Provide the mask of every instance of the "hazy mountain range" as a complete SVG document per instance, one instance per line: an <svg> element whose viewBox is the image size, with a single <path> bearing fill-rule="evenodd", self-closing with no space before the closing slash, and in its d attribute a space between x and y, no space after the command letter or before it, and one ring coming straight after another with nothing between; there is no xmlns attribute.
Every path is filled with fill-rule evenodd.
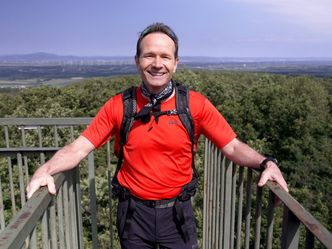
<svg viewBox="0 0 332 249"><path fill-rule="evenodd" d="M0 55L0 63L55 63L59 62L84 63L90 63L94 62L115 64L119 63L124 64L122 63L134 64L134 56L82 56L64 55L60 55L42 52L37 52L39 53L22 54ZM219 57L197 56L180 56L180 62L185 63L219 63L226 62L224 63L235 62L246 62L248 63L253 62L314 62L332 62L332 58L319 58L315 57L305 58L293 58L271 57Z"/></svg>
<svg viewBox="0 0 332 249"><path fill-rule="evenodd" d="M37 53L16 55L0 55L0 80L9 81L21 79L51 79L81 77L79 78L96 77L106 77L114 75L136 74L137 70L134 61L134 56L84 56L60 55L41 52ZM196 56L180 56L179 69L183 68L195 70L216 70L239 71L262 72L295 75L309 75L323 77L332 77L332 58L258 58L218 57Z"/></svg>

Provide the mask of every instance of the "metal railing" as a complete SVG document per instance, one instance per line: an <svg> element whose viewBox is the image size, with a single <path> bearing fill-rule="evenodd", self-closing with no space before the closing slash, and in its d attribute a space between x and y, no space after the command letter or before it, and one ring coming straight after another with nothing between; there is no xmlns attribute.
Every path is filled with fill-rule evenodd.
<svg viewBox="0 0 332 249"><path fill-rule="evenodd" d="M83 248L82 218L79 210L80 200L79 181L77 181L78 171L76 167L76 169L54 176L55 182L58 195L54 197L49 194L46 188L40 189L28 200L20 211L16 214L0 236L0 248L8 248L12 249L23 248L40 248L39 244L44 248Z"/></svg>
<svg viewBox="0 0 332 249"><path fill-rule="evenodd" d="M266 188L260 188L256 186L258 172L247 168L237 166L223 156L220 150L207 140L205 144L204 212L203 219L204 223L203 230L203 249L232 248L256 248L265 248L269 249L274 248L290 249L297 248L332 248L332 234L323 226L290 195L274 182L268 182ZM275 229L276 214L275 199L277 197L283 202L283 213L278 216L282 220L282 224L278 224L278 229ZM301 229L305 232L305 241L303 246L299 244ZM276 233L274 230L283 230ZM276 238L277 233L281 236ZM262 210L266 211L265 216ZM252 190L255 186L256 191ZM262 225L264 220L265 227ZM315 244L315 237L317 240Z"/></svg>
<svg viewBox="0 0 332 249"><path fill-rule="evenodd" d="M41 198L34 196L27 202L25 190L33 169L44 163L49 158L61 147L75 139L91 120L91 118L62 118L58 119L32 118L5 118L0 120L0 130L3 135L0 139L0 167L2 174L0 174L0 230L5 230L1 233L0 248L17 248L23 237L25 237L23 241L24 248L72 248L83 248L83 237L81 206L81 199L79 167L58 176L57 186L59 190L57 196L51 199L44 187ZM94 248L98 248L97 229L97 203L95 183L94 153L90 153L85 163L88 169L89 209L94 211L90 212L90 227ZM16 232L20 239L12 239ZM40 200L40 206L36 205L36 200Z"/></svg>
<svg viewBox="0 0 332 249"><path fill-rule="evenodd" d="M92 152L83 163L83 167L87 167L87 174L83 176L78 167L74 170L56 176L56 184L59 189L57 196L53 197L49 195L46 188L41 189L27 201L25 195L25 188L32 170L36 165L42 164L49 156L66 143L72 141L92 119L0 119L0 130L4 135L0 140L0 167L8 171L7 179L3 179L4 174L0 174L0 227L2 231L0 235L0 248L114 248L114 234L112 226L112 199L109 192L109 243L105 245L101 244L97 233L99 222L97 218L100 210L98 203L96 191L96 179L95 156ZM221 152L207 139L205 143L204 182L203 232L202 248L206 249L223 248L300 248L332 248L332 235L289 194L282 190L277 184L269 182L265 188L257 188L255 181L257 175L255 171L235 165L222 156ZM108 184L111 178L111 144L107 142L105 156ZM89 228L82 224L82 211L83 202L82 198L88 198ZM284 204L283 213L280 207L274 207L274 201L277 196ZM82 185L82 177L87 179L87 193L81 193ZM90 235L88 243L83 239L83 229L88 229ZM303 234L302 229L306 234L305 245L299 245L299 239ZM1 186L6 186L6 191L2 193Z"/></svg>

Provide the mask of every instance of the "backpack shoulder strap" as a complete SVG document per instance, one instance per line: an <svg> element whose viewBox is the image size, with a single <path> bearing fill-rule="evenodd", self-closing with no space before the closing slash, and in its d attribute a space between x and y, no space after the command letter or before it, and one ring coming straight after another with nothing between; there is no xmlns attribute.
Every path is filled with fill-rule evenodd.
<svg viewBox="0 0 332 249"><path fill-rule="evenodd" d="M189 89L185 86L179 83L175 83L176 95L176 109L178 112L179 117L189 136L191 143L194 144L194 124L192 116L189 107Z"/></svg>
<svg viewBox="0 0 332 249"><path fill-rule="evenodd" d="M126 144L128 137L129 132L133 124L136 111L136 86L135 88L134 86L127 89L122 93L123 111L123 116L120 131L120 153L118 159L117 166L113 177L111 182L112 188L112 193L113 197L119 197L119 196L124 194L124 190L120 185L118 182L117 177L118 173L120 170L122 165L123 157L123 146Z"/></svg>
<svg viewBox="0 0 332 249"><path fill-rule="evenodd" d="M132 86L124 91L122 94L123 110L123 117L120 130L120 145L123 146L127 141L129 132L132 126L134 121L134 117L136 113L136 87Z"/></svg>
<svg viewBox="0 0 332 249"><path fill-rule="evenodd" d="M190 111L189 104L189 90L185 85L178 83L175 84L176 94L176 109L178 113L179 117L189 136L191 142L192 160L193 176L195 177L192 179L198 178L199 175L194 162L194 146L195 142L194 135L195 134L194 127L194 122Z"/></svg>

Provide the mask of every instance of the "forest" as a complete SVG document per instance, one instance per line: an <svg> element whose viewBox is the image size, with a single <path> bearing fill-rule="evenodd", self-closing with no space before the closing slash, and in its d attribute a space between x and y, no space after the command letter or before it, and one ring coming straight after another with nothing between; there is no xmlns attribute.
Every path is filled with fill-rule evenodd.
<svg viewBox="0 0 332 249"><path fill-rule="evenodd" d="M177 72L175 76L176 80L205 95L217 108L231 125L237 134L239 139L247 143L265 155L273 155L278 158L282 170L289 185L290 193L325 226L331 231L332 227L332 121L332 78L321 78L309 76L290 76L265 73L216 71L210 70L193 70L185 69ZM101 77L85 80L60 88L44 86L5 92L0 92L0 117L93 117L104 103L112 96L120 92L133 84L137 85L141 82L138 76L128 75L106 78Z"/></svg>

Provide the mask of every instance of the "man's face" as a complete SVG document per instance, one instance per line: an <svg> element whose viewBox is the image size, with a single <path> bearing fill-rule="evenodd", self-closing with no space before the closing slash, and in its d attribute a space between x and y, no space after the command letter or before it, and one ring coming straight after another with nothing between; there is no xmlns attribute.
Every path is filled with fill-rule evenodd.
<svg viewBox="0 0 332 249"><path fill-rule="evenodd" d="M171 79L176 70L178 62L178 58L175 58L175 45L172 39L165 34L161 33L151 33L142 39L140 46L141 51L140 55L136 60L136 65L143 81L144 81L146 86L150 91L152 93L159 93L168 83Z"/></svg>

